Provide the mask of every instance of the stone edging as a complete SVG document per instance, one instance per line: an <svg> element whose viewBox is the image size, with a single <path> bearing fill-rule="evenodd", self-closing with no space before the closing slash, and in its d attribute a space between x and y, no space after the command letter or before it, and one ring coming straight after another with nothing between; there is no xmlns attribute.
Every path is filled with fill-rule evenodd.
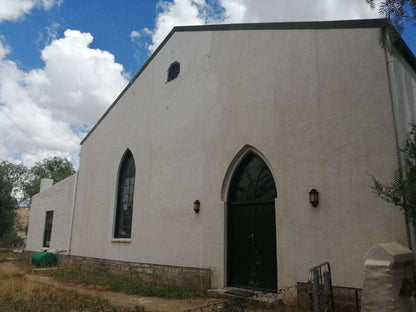
<svg viewBox="0 0 416 312"><path fill-rule="evenodd" d="M82 267L97 268L105 269L117 273L136 273L147 282L159 285L179 287L186 290L195 291L205 291L211 288L211 270L202 268L184 267L165 265L142 263L95 258L70 255L57 254L58 259L58 263L71 264L78 265ZM31 256L34 252L27 251L25 252Z"/></svg>

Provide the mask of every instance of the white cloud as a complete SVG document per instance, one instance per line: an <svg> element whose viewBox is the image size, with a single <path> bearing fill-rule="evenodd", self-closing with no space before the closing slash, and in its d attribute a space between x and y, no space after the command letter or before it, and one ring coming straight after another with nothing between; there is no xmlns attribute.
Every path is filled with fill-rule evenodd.
<svg viewBox="0 0 416 312"><path fill-rule="evenodd" d="M132 39L133 41L133 39L141 37L141 35L139 31L133 30L132 32L131 30L130 37Z"/></svg>
<svg viewBox="0 0 416 312"><path fill-rule="evenodd" d="M127 83L123 73L123 67L114 61L114 56L108 52L88 47L93 41L92 35L74 30L66 30L63 38L54 40L42 50L42 60L46 63L44 67L26 72L18 68L17 64L6 57L11 50L4 42L0 42L0 159L7 159L18 158L27 164L55 155L67 157L77 164L79 149L79 143L89 126L94 124L121 91Z"/></svg>
<svg viewBox="0 0 416 312"><path fill-rule="evenodd" d="M313 1L305 0L294 0L290 1L280 0L271 1L265 0L219 0L222 6L225 10L225 22L235 23L244 22L277 22L300 21L335 20L351 19L372 18L378 17L378 10L373 10L366 4L364 0L351 0L347 1L339 0L317 0Z"/></svg>
<svg viewBox="0 0 416 312"><path fill-rule="evenodd" d="M162 1L158 6L160 13L156 16L155 29L146 32L152 36L152 43L149 47L150 52L153 52L174 26L183 25L198 25L210 23L236 23L259 22L315 21L320 20L332 20L374 18L378 17L377 10L371 10L364 0L316 0L312 1L308 0L272 0L175 0L172 2Z"/></svg>
<svg viewBox="0 0 416 312"><path fill-rule="evenodd" d="M15 21L21 18L25 15L29 13L33 8L37 7L41 8L45 10L49 10L51 8L56 5L58 6L62 4L64 0L0 0L0 22L7 20L11 21Z"/></svg>
<svg viewBox="0 0 416 312"><path fill-rule="evenodd" d="M147 27L143 28L143 33L146 35L151 36L152 35L152 31L148 28Z"/></svg>
<svg viewBox="0 0 416 312"><path fill-rule="evenodd" d="M4 36L0 35L0 61L6 57L10 52L10 47L8 47L5 43L4 44L5 40Z"/></svg>
<svg viewBox="0 0 416 312"><path fill-rule="evenodd" d="M33 0L4 0L0 1L0 22L4 20L16 20L20 18L24 15L30 12L30 10L34 7L35 3Z"/></svg>
<svg viewBox="0 0 416 312"><path fill-rule="evenodd" d="M265 22L306 21L329 20L354 19L377 17L377 11L373 10L362 0L351 0L347 1L339 0L317 0L313 1L305 0L294 0L290 1L278 0L272 2L267 0L220 0L226 11L226 15L230 17L227 19L237 22ZM228 8L226 4L229 2L234 3L235 6L241 6L245 8L245 13L242 19L240 11L233 8Z"/></svg>
<svg viewBox="0 0 416 312"><path fill-rule="evenodd" d="M157 15L155 29L151 31L152 37L152 44L149 46L149 50L153 52L174 26L181 25L200 25L205 24L206 20L205 11L207 7L207 3L203 0L175 0L172 2L162 1L158 3L158 8L162 11Z"/></svg>
<svg viewBox="0 0 416 312"><path fill-rule="evenodd" d="M37 0L38 5L42 6L45 10L49 10L51 8L56 5L59 6L65 1L63 0Z"/></svg>
<svg viewBox="0 0 416 312"><path fill-rule="evenodd" d="M98 112L103 112L103 108L107 107L126 84L127 80L122 76L123 66L115 62L114 56L110 52L88 48L93 40L92 35L74 30L66 30L63 38L55 40L41 52L41 56L46 66L41 70L32 70L27 76L28 90L33 98L41 105L47 107L52 113L53 117L76 125L91 124L96 121Z"/></svg>
<svg viewBox="0 0 416 312"><path fill-rule="evenodd" d="M247 1L237 0L220 0L221 5L224 9L225 10L224 17L224 21L228 23L238 23L246 20L245 19L245 18L247 10Z"/></svg>
<svg viewBox="0 0 416 312"><path fill-rule="evenodd" d="M59 23L55 22L49 26L45 27L43 32L39 32L38 37L35 42L40 46L44 46L50 44L52 40L56 39L58 34L59 29L61 26Z"/></svg>
<svg viewBox="0 0 416 312"><path fill-rule="evenodd" d="M137 62L137 63L142 64L146 61L148 56L146 52L144 51L148 51L149 44L148 42L148 38L151 37L152 33L151 32L148 28L145 28L140 31L133 30L130 34L130 41L132 42L133 46L133 55Z"/></svg>

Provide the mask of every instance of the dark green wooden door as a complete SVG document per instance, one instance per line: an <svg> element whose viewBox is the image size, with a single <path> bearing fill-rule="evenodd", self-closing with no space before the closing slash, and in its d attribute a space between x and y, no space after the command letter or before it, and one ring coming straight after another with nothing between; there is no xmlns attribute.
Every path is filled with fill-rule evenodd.
<svg viewBox="0 0 416 312"><path fill-rule="evenodd" d="M228 286L257 289L271 291L277 291L276 229L274 200L276 196L276 187L271 172L263 160L254 153L249 153L239 165L232 179L228 196L227 227L228 242L227 247L228 271Z"/></svg>

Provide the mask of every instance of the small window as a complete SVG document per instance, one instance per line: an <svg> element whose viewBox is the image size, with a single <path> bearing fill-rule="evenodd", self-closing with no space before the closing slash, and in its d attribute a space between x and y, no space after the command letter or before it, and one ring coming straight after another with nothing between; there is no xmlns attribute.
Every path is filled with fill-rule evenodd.
<svg viewBox="0 0 416 312"><path fill-rule="evenodd" d="M53 219L53 211L48 211L46 212L45 225L44 232L43 247L50 247L51 236Z"/></svg>
<svg viewBox="0 0 416 312"><path fill-rule="evenodd" d="M133 156L131 152L128 149L123 158L120 168L118 186L118 194L116 212L116 218L114 238L130 238L131 236L132 219L133 207L134 187L135 183L135 164Z"/></svg>
<svg viewBox="0 0 416 312"><path fill-rule="evenodd" d="M180 63L178 61L174 61L169 67L168 71L168 75L167 82L168 82L177 78L180 72Z"/></svg>

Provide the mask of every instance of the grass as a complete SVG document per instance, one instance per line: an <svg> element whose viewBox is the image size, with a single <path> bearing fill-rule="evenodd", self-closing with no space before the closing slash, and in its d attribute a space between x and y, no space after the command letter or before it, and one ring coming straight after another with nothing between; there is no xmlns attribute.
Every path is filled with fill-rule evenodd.
<svg viewBox="0 0 416 312"><path fill-rule="evenodd" d="M221 312L243 312L245 311L244 306L241 301L235 300L233 301L228 301L224 302L222 307Z"/></svg>
<svg viewBox="0 0 416 312"><path fill-rule="evenodd" d="M144 281L138 274L116 273L111 272L107 270L98 268L92 268L86 269L76 265L59 265L52 270L40 271L33 271L34 266L31 263L26 254L22 254L0 253L0 262L11 257L23 260L15 262L17 264L28 273L32 274L47 275L66 283L81 285L99 290L108 290L133 295L151 296L170 299L183 299L203 297L207 295L202 291L190 291L180 287L170 286L161 282L157 284Z"/></svg>
<svg viewBox="0 0 416 312"><path fill-rule="evenodd" d="M141 306L131 308L115 306L101 296L82 294L75 290L59 288L39 283L25 278L25 274L32 274L47 275L66 283L82 285L86 288L92 288L96 290L109 290L131 294L138 294L146 296L154 296L162 298L186 298L205 297L205 293L197 292L189 292L177 287L169 287L163 284L158 285L146 283L138 275L114 273L101 269L82 269L76 266L59 266L47 271L33 271L34 267L26 255L20 254L0 253L0 265L4 268L0 270L0 311L14 311L19 312L27 311L46 312L69 311L73 312L80 311L96 312L100 311L107 312L145 312L145 308ZM226 300L213 311L224 312L262 312L271 310L260 308L256 304L235 300ZM279 309L276 311L298 311L295 309ZM13 262L13 266L7 264Z"/></svg>
<svg viewBox="0 0 416 312"><path fill-rule="evenodd" d="M40 284L26 280L23 274L15 272L8 272L0 271L0 311L11 311L20 312L35 311L40 312L77 311L102 312L143 312L145 308L138 306L130 308L111 306L110 302L99 296L93 296L80 294L75 291L54 288L54 287Z"/></svg>
<svg viewBox="0 0 416 312"><path fill-rule="evenodd" d="M131 274L113 273L107 270L101 269L84 269L74 265L62 265L55 270L43 271L39 274L46 274L66 283L73 283L84 286L97 288L103 290L109 290L133 295L152 296L163 298L176 299L182 299L200 297L206 296L202 291L189 291L182 288L165 285L161 283L158 285L144 281L138 274Z"/></svg>

